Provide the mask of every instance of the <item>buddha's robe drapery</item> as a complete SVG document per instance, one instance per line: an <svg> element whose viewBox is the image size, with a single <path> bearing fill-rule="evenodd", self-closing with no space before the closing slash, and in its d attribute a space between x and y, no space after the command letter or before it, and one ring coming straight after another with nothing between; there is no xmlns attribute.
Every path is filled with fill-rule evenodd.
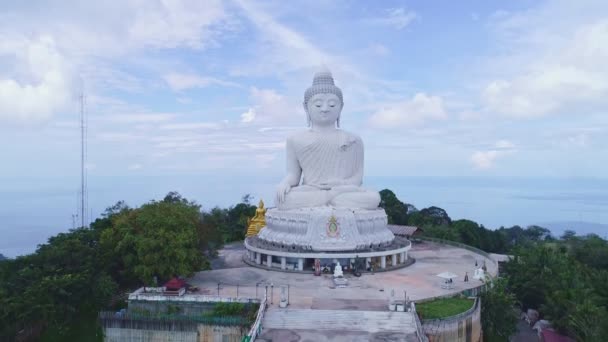
<svg viewBox="0 0 608 342"><path fill-rule="evenodd" d="M291 148L293 152L296 156L302 169L302 185L315 185L326 184L332 181L341 180L350 185L360 186L360 179L352 179L358 176L362 176L364 161L363 144L361 139L357 136L341 130L337 130L335 134L319 134L313 131L308 131L304 132L293 139L288 139L287 148Z"/></svg>
<svg viewBox="0 0 608 342"><path fill-rule="evenodd" d="M287 139L286 151L288 156L288 163L293 162L297 163L302 172L301 184L293 187L286 197L283 203L278 204L279 209L288 209L329 205L339 207L374 209L378 206L380 199L378 192L368 190L361 187L364 163L364 149L362 140L356 135L341 130L337 130L331 134L317 132L309 130L297 134ZM322 189L323 185L328 185L332 188L328 190ZM297 161L290 161L293 157Z"/></svg>

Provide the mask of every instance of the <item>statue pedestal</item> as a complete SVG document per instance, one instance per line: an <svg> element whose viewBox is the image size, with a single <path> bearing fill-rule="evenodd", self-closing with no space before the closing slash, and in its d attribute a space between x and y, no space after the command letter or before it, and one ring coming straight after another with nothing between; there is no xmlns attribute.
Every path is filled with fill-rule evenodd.
<svg viewBox="0 0 608 342"><path fill-rule="evenodd" d="M372 210L325 207L315 207L286 210L270 209L266 212L266 227L259 232L258 238L280 246L292 246L311 251L348 251L365 250L390 245L393 240L394 236L387 226L387 217L384 209L379 208Z"/></svg>
<svg viewBox="0 0 608 342"><path fill-rule="evenodd" d="M334 286L335 284L336 288L343 288L347 287L348 281L348 280L342 277L335 277L337 278L333 278Z"/></svg>

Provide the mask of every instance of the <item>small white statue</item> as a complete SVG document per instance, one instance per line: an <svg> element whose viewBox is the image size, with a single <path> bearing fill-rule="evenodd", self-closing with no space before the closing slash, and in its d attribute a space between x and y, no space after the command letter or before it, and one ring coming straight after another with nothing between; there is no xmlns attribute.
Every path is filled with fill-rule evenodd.
<svg viewBox="0 0 608 342"><path fill-rule="evenodd" d="M485 273L485 272L482 267L480 267L476 269L475 270L473 278L481 281L485 281L486 278Z"/></svg>
<svg viewBox="0 0 608 342"><path fill-rule="evenodd" d="M334 275L333 273L334 278L343 277L343 271L341 266L339 262L337 262L335 267L334 270Z"/></svg>
<svg viewBox="0 0 608 342"><path fill-rule="evenodd" d="M344 104L341 89L334 85L334 80L330 71L326 70L315 73L312 86L305 91L303 104L308 118L310 129L288 137L286 144L287 175L278 186L276 196L276 206L282 210L310 207L329 206L356 209L376 209L380 201L379 193L361 187L363 175L364 159L363 142L360 137L339 128L340 116Z"/></svg>

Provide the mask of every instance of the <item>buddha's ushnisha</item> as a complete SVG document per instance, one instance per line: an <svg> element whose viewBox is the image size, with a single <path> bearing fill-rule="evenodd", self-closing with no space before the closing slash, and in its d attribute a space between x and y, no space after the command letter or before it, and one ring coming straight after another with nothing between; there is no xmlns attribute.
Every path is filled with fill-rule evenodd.
<svg viewBox="0 0 608 342"><path fill-rule="evenodd" d="M335 85L331 72L325 70L315 74L312 86L305 91L303 104L308 118L309 129L295 134L288 138L286 144L287 174L277 188L276 205L279 209L292 209L309 207L328 206L357 209L376 209L380 201L378 192L361 188L364 165L364 147L360 136L339 129L340 115L344 104L341 90Z"/></svg>

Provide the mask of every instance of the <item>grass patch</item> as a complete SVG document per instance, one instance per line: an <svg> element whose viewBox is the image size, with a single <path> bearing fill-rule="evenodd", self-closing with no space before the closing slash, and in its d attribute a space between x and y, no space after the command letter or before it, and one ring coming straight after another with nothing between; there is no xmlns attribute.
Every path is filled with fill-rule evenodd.
<svg viewBox="0 0 608 342"><path fill-rule="evenodd" d="M456 297L444 298L434 300L427 302L416 304L416 311L421 319L431 319L444 318L456 315L466 311L470 309L475 301L471 299Z"/></svg>

